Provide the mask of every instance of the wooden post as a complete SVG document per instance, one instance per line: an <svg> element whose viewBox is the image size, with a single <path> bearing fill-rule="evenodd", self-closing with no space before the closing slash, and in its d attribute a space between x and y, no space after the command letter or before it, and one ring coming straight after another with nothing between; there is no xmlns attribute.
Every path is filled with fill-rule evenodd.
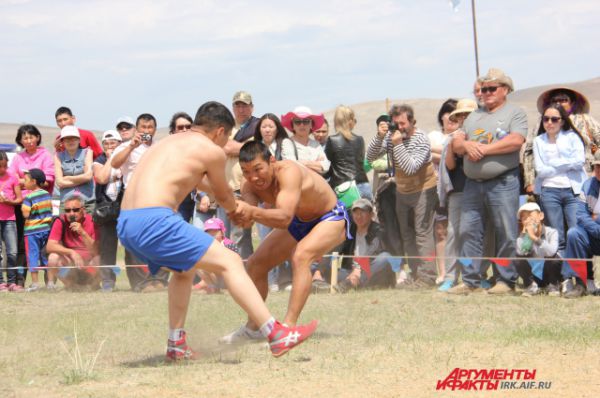
<svg viewBox="0 0 600 398"><path fill-rule="evenodd" d="M340 259L339 254L338 252L334 252L333 254L332 252L331 269L330 294L331 293L335 293L335 289L334 288L337 284L338 275L338 271L340 263Z"/></svg>

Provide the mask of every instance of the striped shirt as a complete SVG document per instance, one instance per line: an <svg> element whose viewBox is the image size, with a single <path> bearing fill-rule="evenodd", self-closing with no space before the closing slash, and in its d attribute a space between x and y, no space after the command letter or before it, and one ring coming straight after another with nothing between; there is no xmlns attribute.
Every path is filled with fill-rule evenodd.
<svg viewBox="0 0 600 398"><path fill-rule="evenodd" d="M25 196L22 205L22 209L26 209L30 211L29 217L25 220L24 231L24 235L28 235L40 232L49 231L53 220L52 213L52 208L51 197L49 193L42 189L36 189Z"/></svg>
<svg viewBox="0 0 600 398"><path fill-rule="evenodd" d="M425 133L417 129L411 137L404 139L400 145L394 146L391 140L392 132L388 132L383 139L376 135L370 143L367 152L367 161L372 162L387 153L393 153L393 160L395 168L402 170L407 175L414 175L425 165L431 161L431 149L429 139Z"/></svg>

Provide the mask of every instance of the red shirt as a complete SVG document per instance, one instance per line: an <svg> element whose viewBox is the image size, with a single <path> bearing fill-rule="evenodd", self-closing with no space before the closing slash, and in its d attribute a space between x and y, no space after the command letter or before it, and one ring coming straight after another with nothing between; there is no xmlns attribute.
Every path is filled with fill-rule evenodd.
<svg viewBox="0 0 600 398"><path fill-rule="evenodd" d="M83 148L88 148L88 147L92 150L94 159L103 153L103 149L93 133L90 131L78 128L80 136L80 147ZM60 133L56 138L58 140L60 137Z"/></svg>
<svg viewBox="0 0 600 398"><path fill-rule="evenodd" d="M64 247L75 250L77 252L85 259L91 258L91 254L86 247L81 236L72 231L69 227L70 222L69 222L64 214L60 218L53 223L48 240L51 240L61 242ZM84 230L95 242L97 236L96 227L90 215L86 213L82 225ZM64 226L64 235L63 232L63 224Z"/></svg>

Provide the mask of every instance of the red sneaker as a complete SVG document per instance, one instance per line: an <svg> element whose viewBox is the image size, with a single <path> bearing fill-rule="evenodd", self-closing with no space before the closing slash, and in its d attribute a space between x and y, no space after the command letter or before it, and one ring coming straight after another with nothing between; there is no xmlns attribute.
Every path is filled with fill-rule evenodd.
<svg viewBox="0 0 600 398"><path fill-rule="evenodd" d="M166 360L170 362L174 362L182 360L195 360L199 358L199 354L194 351L187 345L186 340L186 336L185 331L179 340L175 341L171 340L168 340L168 344L166 356Z"/></svg>
<svg viewBox="0 0 600 398"><path fill-rule="evenodd" d="M269 345L273 356L278 357L286 353L294 347L300 344L314 333L318 325L318 321L314 320L310 324L291 327L286 326L276 321L276 322L272 331L268 338L269 340Z"/></svg>

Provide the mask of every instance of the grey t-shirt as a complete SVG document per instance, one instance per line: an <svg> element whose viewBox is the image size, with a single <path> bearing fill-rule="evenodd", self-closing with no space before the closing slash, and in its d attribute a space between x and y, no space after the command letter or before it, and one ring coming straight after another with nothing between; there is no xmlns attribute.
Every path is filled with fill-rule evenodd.
<svg viewBox="0 0 600 398"><path fill-rule="evenodd" d="M471 113L464 122L463 129L467 135L467 140L479 142L485 144L490 144L503 138L510 133L517 133L526 138L528 126L526 113L519 107L507 102L502 107L491 113L483 109L478 109ZM477 162L472 162L465 155L464 162L464 172L466 176L472 179L488 180L500 175L519 166L519 155L520 151L516 150L515 152L501 155L490 155Z"/></svg>

